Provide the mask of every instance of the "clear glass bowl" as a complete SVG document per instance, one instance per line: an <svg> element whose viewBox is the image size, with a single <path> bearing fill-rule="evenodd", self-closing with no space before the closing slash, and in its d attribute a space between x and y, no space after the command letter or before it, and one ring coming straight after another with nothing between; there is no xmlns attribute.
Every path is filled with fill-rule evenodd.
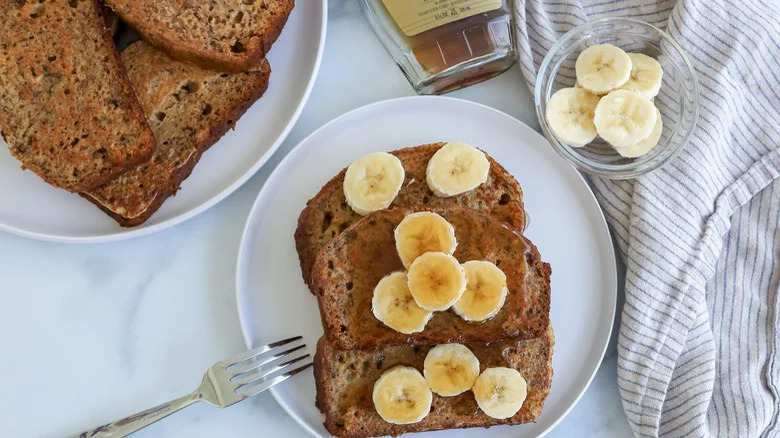
<svg viewBox="0 0 780 438"><path fill-rule="evenodd" d="M544 134L557 152L580 170L613 179L627 179L634 178L658 168L673 159L686 145L697 122L699 101L699 86L695 71L681 47L668 35L656 27L644 22L632 19L609 17L588 22L572 29L553 45L541 64L535 86L535 104L538 118ZM578 55L589 46L598 44L612 44L628 52L640 52L657 59L664 71L661 89L653 101L662 114L663 132L658 144L649 153L637 158L623 158L608 144L599 138L584 147L575 148L560 142L552 133L546 121L546 105L553 93L562 88L573 87L576 81L574 67Z"/></svg>

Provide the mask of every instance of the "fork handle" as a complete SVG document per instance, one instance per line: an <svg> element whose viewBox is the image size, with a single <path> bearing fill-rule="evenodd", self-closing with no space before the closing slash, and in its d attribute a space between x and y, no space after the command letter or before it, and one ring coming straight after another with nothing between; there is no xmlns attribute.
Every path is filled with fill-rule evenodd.
<svg viewBox="0 0 780 438"><path fill-rule="evenodd" d="M197 391L188 395L140 412L136 414L111 423L100 426L94 429L70 436L67 438L115 438L124 437L137 431L151 424L200 400L200 393Z"/></svg>

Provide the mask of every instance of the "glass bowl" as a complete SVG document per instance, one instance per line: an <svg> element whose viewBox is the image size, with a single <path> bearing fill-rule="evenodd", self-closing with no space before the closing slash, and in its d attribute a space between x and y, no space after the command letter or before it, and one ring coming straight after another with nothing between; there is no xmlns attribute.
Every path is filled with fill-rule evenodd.
<svg viewBox="0 0 780 438"><path fill-rule="evenodd" d="M686 146L698 119L699 87L695 71L681 47L665 32L647 23L634 19L610 17L587 22L572 29L556 42L542 61L535 85L535 104L538 118L544 134L557 152L577 168L588 173L614 179L627 179L634 178L658 168L673 159ZM623 158L608 144L600 138L583 147L575 148L561 142L552 133L546 121L546 105L553 93L562 88L575 86L576 81L574 68L577 57L585 48L598 44L612 44L628 52L641 52L658 60L664 72L660 92L653 100L662 115L663 131L658 144L645 155L635 158Z"/></svg>

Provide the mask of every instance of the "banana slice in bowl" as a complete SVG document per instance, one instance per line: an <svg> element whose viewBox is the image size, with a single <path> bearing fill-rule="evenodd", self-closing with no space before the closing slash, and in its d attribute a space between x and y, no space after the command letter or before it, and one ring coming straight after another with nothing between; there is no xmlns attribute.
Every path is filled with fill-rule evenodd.
<svg viewBox="0 0 780 438"><path fill-rule="evenodd" d="M478 405L485 414L493 418L500 419L510 418L520 410L527 396L527 382L516 369L504 367L494 367L484 370L476 380L472 390Z"/></svg>
<svg viewBox="0 0 780 438"><path fill-rule="evenodd" d="M648 138L656 123L656 109L653 103L632 91L622 89L613 91L601 98L595 109L594 122L599 136L615 147L628 147Z"/></svg>
<svg viewBox="0 0 780 438"><path fill-rule="evenodd" d="M480 365L479 361L470 349L460 343L438 345L429 350L424 361L424 377L430 389L435 393L444 397L458 395L471 389L479 375Z"/></svg>
<svg viewBox="0 0 780 438"><path fill-rule="evenodd" d="M663 74L663 70L660 63L656 59L641 53L628 53L632 63L631 73L628 81L619 88L633 91L647 99L653 99L658 93L662 84Z"/></svg>
<svg viewBox="0 0 780 438"><path fill-rule="evenodd" d="M407 366L397 366L384 372L374 384L372 395L372 399L377 412L385 421L395 424L411 424L419 422L430 412L433 396L423 376L417 369Z"/></svg>
<svg viewBox="0 0 780 438"><path fill-rule="evenodd" d="M575 87L561 89L554 93L547 104L546 113L547 121L554 134L563 142L573 147L582 147L593 141L597 135L597 131L593 121L595 109L601 97L591 93L583 88Z"/></svg>
<svg viewBox="0 0 780 438"><path fill-rule="evenodd" d="M604 94L621 87L631 78L632 61L627 53L614 45L606 44L600 44L589 47L580 53L575 63L575 73L580 86L595 94Z"/></svg>
<svg viewBox="0 0 780 438"><path fill-rule="evenodd" d="M407 269L415 259L426 252L442 252L449 255L453 254L457 246L454 227L441 216L432 212L419 212L407 215L396 227L394 233L396 249L403 264Z"/></svg>
<svg viewBox="0 0 780 438"><path fill-rule="evenodd" d="M635 158L646 154L657 145L661 137L663 130L662 116L657 107L655 108L656 114L656 122L649 136L646 138L632 145L625 147L615 147L615 150L622 156L628 158Z"/></svg>

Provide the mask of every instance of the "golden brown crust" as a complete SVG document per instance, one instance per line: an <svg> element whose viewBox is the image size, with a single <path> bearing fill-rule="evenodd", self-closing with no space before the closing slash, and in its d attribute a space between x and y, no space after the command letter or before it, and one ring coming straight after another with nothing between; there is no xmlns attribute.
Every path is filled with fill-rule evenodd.
<svg viewBox="0 0 780 438"><path fill-rule="evenodd" d="M402 434L422 431L526 423L533 421L540 415L551 386L553 374L552 361L554 338L552 328L548 327L540 338L526 341L515 340L485 344L466 344L479 359L481 372L488 367L503 366L517 369L528 382L528 395L520 411L508 420L498 420L487 416L478 407L470 391L454 397L440 397L434 394L431 412L420 422L408 425L394 425L383 420L376 412L371 399L373 384L384 371L396 365L412 366L422 371L424 358L431 346L421 347L404 346L382 347L373 351L339 350L322 338L318 343L314 361L314 373L317 391L316 405L325 415L325 427L332 434L339 437L354 438Z"/></svg>
<svg viewBox="0 0 780 438"><path fill-rule="evenodd" d="M370 349L385 345L425 345L454 342L489 342L510 339L530 339L538 337L549 324L550 288L551 267L542 261L537 248L513 228L477 210L456 207L448 209L424 209L439 213L454 226L458 244L454 256L461 262L472 260L487 260L493 262L506 274L509 292L503 307L495 316L482 323L467 322L451 311L435 312L423 331L409 335L398 332L384 325L372 313L373 289L382 278L392 272L404 270L395 248L394 229L408 213L419 209L407 209L397 208L375 212L357 222L338 236L319 253L312 274L312 285L318 300L325 335L336 347L344 349Z"/></svg>
<svg viewBox="0 0 780 438"><path fill-rule="evenodd" d="M40 2L6 1L0 4L0 124L12 154L28 168L52 185L72 191L87 190L103 183L149 158L154 146L154 139L117 54L111 35L107 31L97 0L82 0L77 2Z"/></svg>
<svg viewBox="0 0 780 438"><path fill-rule="evenodd" d="M193 0L106 0L107 4L125 21L137 30L150 43L178 59L195 63L205 68L229 72L240 72L258 67L281 32L294 6L294 0L225 0L218 2L200 2ZM222 28L238 27L239 31L228 32Z"/></svg>
<svg viewBox="0 0 780 438"><path fill-rule="evenodd" d="M176 61L144 42L140 41L128 47L122 55L133 83L139 91L144 91L140 98L159 143L151 160L120 176L114 180L82 195L124 226L135 226L144 222L171 196L175 194L181 183L190 173L204 152L217 141L266 90L270 71L268 63L264 60L259 69L235 74L220 73L203 69L191 64Z"/></svg>
<svg viewBox="0 0 780 438"><path fill-rule="evenodd" d="M510 173L489 156L490 168L488 179L484 184L471 191L454 197L442 198L435 196L428 188L425 177L428 162L433 155L444 143L440 142L401 149L391 152L401 160L406 172L403 188L390 207L418 207L445 208L458 205L467 208L477 209L487 212L496 219L507 223L518 230L523 230L525 225L525 215L523 207L523 196L521 187ZM311 290L311 273L317 254L333 239L351 225L362 218L348 206L343 191L344 169L338 174L326 183L314 197L308 201L306 206L299 216L297 228L294 235L303 278Z"/></svg>

